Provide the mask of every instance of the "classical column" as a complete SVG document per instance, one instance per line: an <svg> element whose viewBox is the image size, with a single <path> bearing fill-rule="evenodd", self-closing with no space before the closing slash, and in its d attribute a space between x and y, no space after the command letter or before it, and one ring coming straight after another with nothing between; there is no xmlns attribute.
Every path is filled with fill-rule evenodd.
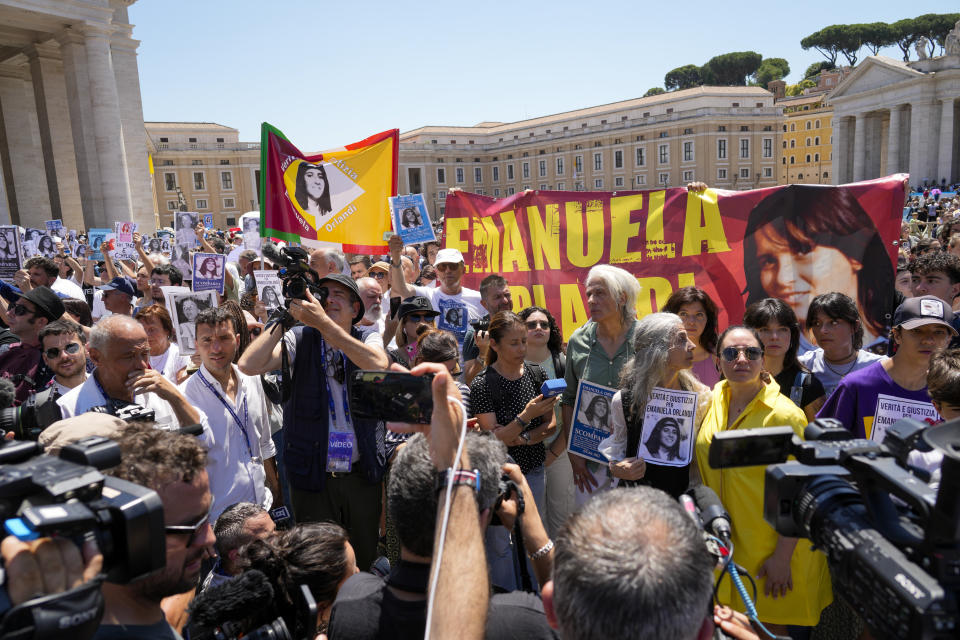
<svg viewBox="0 0 960 640"><path fill-rule="evenodd" d="M853 181L860 181L864 180L866 175L865 158L866 148L866 114L858 112L855 116L855 123L853 153Z"/></svg>
<svg viewBox="0 0 960 640"><path fill-rule="evenodd" d="M7 190L11 197L10 207L12 216L17 223L26 226L43 226L43 221L51 218L50 201L31 87L27 86L26 67L0 65L0 106L2 110L3 130L0 134L0 148L6 157L4 169Z"/></svg>
<svg viewBox="0 0 960 640"><path fill-rule="evenodd" d="M84 23L83 29L93 114L94 137L99 164L103 198L103 210L95 218L98 226L109 226L115 221L130 220L132 211L118 95L111 59L110 39L113 29L106 24Z"/></svg>
<svg viewBox="0 0 960 640"><path fill-rule="evenodd" d="M909 165L908 170L911 176L911 184L919 185L935 179L936 165L936 156L934 152L938 147L936 136L937 119L936 104L923 99L911 103L911 108Z"/></svg>
<svg viewBox="0 0 960 640"><path fill-rule="evenodd" d="M938 165L937 182L945 179L949 184L952 180L952 174L954 143L954 98L942 100L940 119Z"/></svg>
<svg viewBox="0 0 960 640"><path fill-rule="evenodd" d="M82 33L72 28L68 28L55 36L60 45L71 130L84 224L86 228L96 227L103 210L103 197L99 163L94 135L93 114L93 105L91 99L86 50Z"/></svg>
<svg viewBox="0 0 960 640"><path fill-rule="evenodd" d="M901 106L897 105L890 109L890 116L888 134L886 172L887 175L898 173L900 169L899 155L900 151L901 121Z"/></svg>
<svg viewBox="0 0 960 640"><path fill-rule="evenodd" d="M48 109L47 86L51 81L52 70L50 68L54 62L51 58L51 52L46 48L41 51L36 45L30 45L23 50L27 57L31 76L35 105L37 116L41 148L51 209L52 218L62 220L62 214L53 141L53 136L51 130L51 116Z"/></svg>
<svg viewBox="0 0 960 640"><path fill-rule="evenodd" d="M833 150L833 156L831 170L833 184L842 184L849 181L848 171L849 161L849 157L847 144L849 133L849 125L848 118L844 116L840 116L835 113L833 117L832 129L834 142L832 146Z"/></svg>

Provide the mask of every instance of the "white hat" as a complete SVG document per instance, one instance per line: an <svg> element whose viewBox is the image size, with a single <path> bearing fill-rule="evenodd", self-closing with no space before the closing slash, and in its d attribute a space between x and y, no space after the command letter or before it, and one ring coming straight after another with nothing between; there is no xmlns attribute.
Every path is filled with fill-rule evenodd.
<svg viewBox="0 0 960 640"><path fill-rule="evenodd" d="M446 249L442 249L438 252L434 261L434 266L443 263L448 263L459 264L465 262L462 253L456 249L448 248Z"/></svg>

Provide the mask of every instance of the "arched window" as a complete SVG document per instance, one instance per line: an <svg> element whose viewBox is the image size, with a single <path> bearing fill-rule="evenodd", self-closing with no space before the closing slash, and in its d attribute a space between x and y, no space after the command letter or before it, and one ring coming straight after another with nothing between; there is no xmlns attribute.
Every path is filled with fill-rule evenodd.
<svg viewBox="0 0 960 640"><path fill-rule="evenodd" d="M824 179L825 178L826 178L830 177L828 176L828 172L825 171L823 174Z"/></svg>
<svg viewBox="0 0 960 640"><path fill-rule="evenodd" d="M814 160L815 162L819 162L820 160L820 155L821 154L818 153L814 154Z"/></svg>
<svg viewBox="0 0 960 640"><path fill-rule="evenodd" d="M806 124L806 129L809 130L811 129L812 125L813 124L809 121L807 121Z"/></svg>
<svg viewBox="0 0 960 640"><path fill-rule="evenodd" d="M795 164L795 158L794 156L790 156L790 165Z"/></svg>
<svg viewBox="0 0 960 640"><path fill-rule="evenodd" d="M811 146L811 138L809 137L808 136L805 140L805 146Z"/></svg>
<svg viewBox="0 0 960 640"><path fill-rule="evenodd" d="M804 174L800 173L798 175L798 180L802 180L803 179L803 175Z"/></svg>
<svg viewBox="0 0 960 640"><path fill-rule="evenodd" d="M791 123L790 126L790 131L795 131L795 123Z"/></svg>
<svg viewBox="0 0 960 640"><path fill-rule="evenodd" d="M805 158L805 162L808 163L812 162L811 161L811 157L810 154L806 154Z"/></svg>
<svg viewBox="0 0 960 640"><path fill-rule="evenodd" d="M796 140L795 139L791 139L790 142L790 148L795 148L796 144Z"/></svg>
<svg viewBox="0 0 960 640"><path fill-rule="evenodd" d="M815 128L818 129L821 127L821 124L819 119L818 118L815 122Z"/></svg>
<svg viewBox="0 0 960 640"><path fill-rule="evenodd" d="M816 145L820 145L820 137L818 136L817 135L814 139L814 144Z"/></svg>
<svg viewBox="0 0 960 640"><path fill-rule="evenodd" d="M783 131L786 132L787 130L787 126L785 123L783 126Z"/></svg>

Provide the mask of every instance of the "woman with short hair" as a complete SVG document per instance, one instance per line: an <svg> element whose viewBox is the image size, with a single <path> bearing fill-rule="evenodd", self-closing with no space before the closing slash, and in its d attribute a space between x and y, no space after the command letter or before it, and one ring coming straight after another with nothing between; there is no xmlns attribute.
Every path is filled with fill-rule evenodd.
<svg viewBox="0 0 960 640"><path fill-rule="evenodd" d="M183 382L187 377L186 369L190 366L191 361L189 357L180 355L180 351L175 339L172 321L166 307L156 304L152 304L139 310L135 316L146 332L150 348L150 358L151 368L160 371L163 376L175 384Z"/></svg>

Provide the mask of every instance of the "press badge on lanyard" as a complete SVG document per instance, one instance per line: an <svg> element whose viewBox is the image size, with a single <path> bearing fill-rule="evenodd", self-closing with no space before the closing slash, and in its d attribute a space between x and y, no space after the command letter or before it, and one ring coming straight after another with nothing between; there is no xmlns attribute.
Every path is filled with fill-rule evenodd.
<svg viewBox="0 0 960 640"><path fill-rule="evenodd" d="M339 430L336 423L337 413L328 376L325 372L324 376L330 417L330 426L328 432L328 446L326 468L327 472L342 473L349 473L352 469L353 450L355 445L354 440L354 434L350 431ZM346 387L346 381L341 385L342 397L342 404L344 415L344 422L349 424L350 416ZM322 369L326 372L326 362L327 352L325 348L321 348ZM338 353L341 358L344 357Z"/></svg>

